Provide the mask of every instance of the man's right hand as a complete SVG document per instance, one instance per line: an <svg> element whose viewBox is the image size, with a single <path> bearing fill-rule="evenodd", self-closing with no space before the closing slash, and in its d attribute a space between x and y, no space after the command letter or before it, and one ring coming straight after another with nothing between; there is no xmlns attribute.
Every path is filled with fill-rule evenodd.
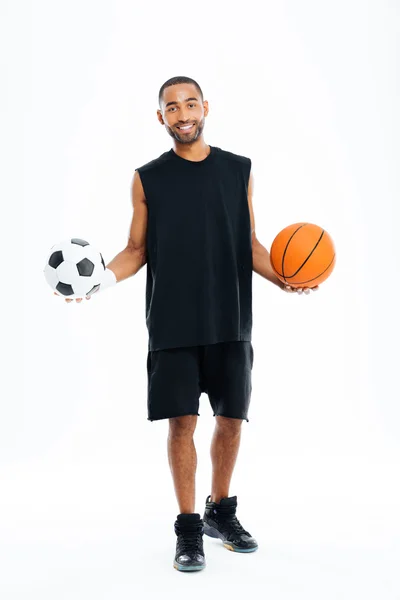
<svg viewBox="0 0 400 600"><path fill-rule="evenodd" d="M65 298L65 301L68 303L73 302L73 299L67 298ZM80 303L83 299L84 298L75 298L76 302ZM56 292L54 292L54 295L60 296L61 295ZM90 297L86 297L87 300L89 300L92 298Z"/></svg>

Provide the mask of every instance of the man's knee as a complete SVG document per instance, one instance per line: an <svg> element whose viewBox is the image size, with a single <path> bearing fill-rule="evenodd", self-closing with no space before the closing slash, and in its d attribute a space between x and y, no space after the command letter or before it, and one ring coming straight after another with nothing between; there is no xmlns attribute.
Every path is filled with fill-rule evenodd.
<svg viewBox="0 0 400 600"><path fill-rule="evenodd" d="M186 415L182 416L174 417L169 418L169 431L174 435L185 435L193 433L195 430L197 422L197 415Z"/></svg>
<svg viewBox="0 0 400 600"><path fill-rule="evenodd" d="M230 433L234 433L240 431L243 420L238 418L234 418L226 417L219 415L215 416L217 428L223 432Z"/></svg>

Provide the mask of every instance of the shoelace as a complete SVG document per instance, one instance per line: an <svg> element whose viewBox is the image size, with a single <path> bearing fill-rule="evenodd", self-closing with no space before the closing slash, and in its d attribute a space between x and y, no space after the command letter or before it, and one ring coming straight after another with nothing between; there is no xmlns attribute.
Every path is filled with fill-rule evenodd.
<svg viewBox="0 0 400 600"><path fill-rule="evenodd" d="M237 518L235 514L236 510L235 506L229 505L227 506L220 506L216 509L213 509L214 513L219 517L221 524L227 523L232 530L236 534L242 534L247 535L251 538L251 534L245 530Z"/></svg>
<svg viewBox="0 0 400 600"><path fill-rule="evenodd" d="M233 516L224 517L224 518L220 520L224 523L228 523L233 532L239 534L243 534L247 535L251 537L250 533L244 529L240 522L235 515L231 515Z"/></svg>
<svg viewBox="0 0 400 600"><path fill-rule="evenodd" d="M192 529L190 528L178 530L179 540L179 547L183 553L189 553L195 551L198 547L202 538L203 526L198 526Z"/></svg>

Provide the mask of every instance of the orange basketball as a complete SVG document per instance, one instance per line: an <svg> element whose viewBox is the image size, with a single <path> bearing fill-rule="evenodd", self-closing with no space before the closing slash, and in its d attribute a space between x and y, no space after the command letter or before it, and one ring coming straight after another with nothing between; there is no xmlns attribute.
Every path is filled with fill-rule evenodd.
<svg viewBox="0 0 400 600"><path fill-rule="evenodd" d="M325 281L332 272L336 262L334 244L330 235L320 226L309 223L294 223L280 231L273 241L270 252L271 265L275 273L280 280L295 288L304 287L314 287Z"/></svg>

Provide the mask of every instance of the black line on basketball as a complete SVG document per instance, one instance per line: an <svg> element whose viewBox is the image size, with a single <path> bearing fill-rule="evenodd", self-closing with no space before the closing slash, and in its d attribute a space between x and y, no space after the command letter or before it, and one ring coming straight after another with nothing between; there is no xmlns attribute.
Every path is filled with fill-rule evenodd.
<svg viewBox="0 0 400 600"><path fill-rule="evenodd" d="M291 278L293 277L299 272L306 263L318 246L325 232L323 229L320 237L314 247L311 251L310 253L301 265L294 274L290 276L286 276Z"/></svg>
<svg viewBox="0 0 400 600"><path fill-rule="evenodd" d="M304 226L308 224L307 223L303 223L301 226L296 229L290 237L285 247L282 257L282 274L279 275L285 278L284 269L284 260L287 249L289 244L291 240L297 232L298 231Z"/></svg>
<svg viewBox="0 0 400 600"><path fill-rule="evenodd" d="M304 281L300 282L296 281L297 282L291 282L289 281L287 282L290 286L290 283L293 283L297 285L301 285L313 281L319 277L328 270L332 263L335 258L335 254L334 254L332 259L328 266L318 275L311 279Z"/></svg>

